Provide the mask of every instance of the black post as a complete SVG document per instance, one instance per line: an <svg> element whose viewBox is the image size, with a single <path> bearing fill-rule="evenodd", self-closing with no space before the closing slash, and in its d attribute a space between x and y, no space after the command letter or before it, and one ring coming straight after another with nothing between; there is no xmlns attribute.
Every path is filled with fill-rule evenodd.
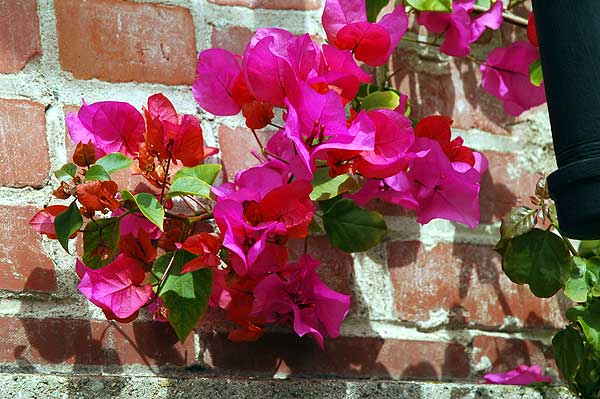
<svg viewBox="0 0 600 399"><path fill-rule="evenodd" d="M566 236L576 239L600 239L600 0L533 0L533 4L549 111L558 170L551 174L548 179L550 194L556 203L561 230Z"/></svg>

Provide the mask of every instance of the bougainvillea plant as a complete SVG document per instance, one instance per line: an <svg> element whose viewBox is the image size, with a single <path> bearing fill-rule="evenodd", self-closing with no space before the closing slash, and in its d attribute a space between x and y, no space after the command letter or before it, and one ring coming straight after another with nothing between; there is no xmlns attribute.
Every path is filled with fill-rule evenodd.
<svg viewBox="0 0 600 399"><path fill-rule="evenodd" d="M571 391L586 399L597 398L600 390L600 241L581 241L577 248L561 231L557 221L556 210L553 202L549 197L545 178L541 178L536 186L535 194L531 196L531 206L520 206L515 208L503 219L501 227L501 237L495 249L502 254L504 273L516 284L528 284L533 294L541 298L549 298L562 292L573 304L565 313L569 324L554 336L552 343L556 363Z"/></svg>
<svg viewBox="0 0 600 399"><path fill-rule="evenodd" d="M363 207L374 198L415 211L419 224L438 218L459 222L473 228L479 223L479 182L488 165L484 156L464 146L461 137L452 138L450 117L436 115L410 120L409 99L390 86L386 64L407 30L410 14L416 14L416 21L444 39L439 50L452 56L469 57L470 47L487 29L498 30L504 18L523 24L500 1L450 0L402 0L381 16L387 0L326 0L322 21L328 44L318 45L308 34L296 35L279 28L258 29L241 56L222 49L208 49L199 55L193 96L204 110L218 116L242 115L249 130L240 140L256 140L260 149L254 153L257 165L241 171L230 181L219 184L220 165L204 162L218 150L205 146L200 121L191 115L179 115L165 95L152 95L141 112L126 103L110 101L86 104L66 118L67 129L76 146L71 161L55 173L60 184L53 194L59 204L48 206L32 217L31 226L69 251L69 239L77 237L84 243L76 262L79 291L111 320L130 322L145 308L158 320L168 321L183 342L210 306L223 309L234 326L228 336L233 341L257 341L270 325L288 323L299 336L310 335L322 348L325 337L335 338L350 308L351 298L328 287L319 276L319 259L312 258L306 239L311 234L326 234L333 245L347 252L367 251L385 237L386 225L381 214ZM502 100L508 113L517 114L543 101L543 87L531 83L529 66L537 59L536 47L527 42L517 42L507 49L495 49L481 67L484 89ZM147 185L132 187L112 180L113 173L125 169L146 179ZM260 128L274 132L265 143L258 138ZM375 79L362 68L363 64L376 68ZM304 252L298 255L289 248L301 248L304 239Z"/></svg>

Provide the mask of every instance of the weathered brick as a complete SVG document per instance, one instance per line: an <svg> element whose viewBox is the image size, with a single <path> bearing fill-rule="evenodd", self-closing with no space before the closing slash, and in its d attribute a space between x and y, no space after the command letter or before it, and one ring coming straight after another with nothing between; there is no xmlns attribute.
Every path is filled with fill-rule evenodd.
<svg viewBox="0 0 600 399"><path fill-rule="evenodd" d="M485 336L478 336L473 339L473 344L474 364L480 363L485 356L491 363L493 372L501 372L516 368L522 364L532 365L537 364L544 368L552 368L556 369L556 365L553 359L553 352L551 347L547 347L538 341L534 341Z"/></svg>
<svg viewBox="0 0 600 399"><path fill-rule="evenodd" d="M41 46L37 11L36 0L11 0L0 2L0 73L13 73L22 69L31 58L41 54Z"/></svg>
<svg viewBox="0 0 600 399"><path fill-rule="evenodd" d="M45 110L43 105L32 101L0 99L0 149L0 185L16 187L32 186L38 188L44 185L49 175L50 165L45 123Z"/></svg>
<svg viewBox="0 0 600 399"><path fill-rule="evenodd" d="M17 291L25 290L46 291L56 290L56 280L53 262L42 252L40 235L29 226L29 221L39 209L31 206L0 206L0 288Z"/></svg>
<svg viewBox="0 0 600 399"><path fill-rule="evenodd" d="M539 299L532 294L527 286L514 284L505 276L501 268L500 257L491 247L471 245L439 243L428 253L419 242L391 242L388 248L390 273L395 289L396 308L400 319L413 322L421 322L430 320L430 311L443 310L449 311L450 324L457 325L475 324L490 327L498 327L504 324L509 316L518 319L525 327L559 327L565 324L563 308L556 297L551 299Z"/></svg>
<svg viewBox="0 0 600 399"><path fill-rule="evenodd" d="M492 223L501 220L513 207L521 205L530 205L529 197L535 190L535 185L541 175L524 171L518 165L517 157L515 154L492 151L483 151L489 162L489 168L482 178L480 195L481 219L482 223Z"/></svg>
<svg viewBox="0 0 600 399"><path fill-rule="evenodd" d="M63 69L72 72L76 79L98 79L117 82L129 81L162 83L167 84L190 84L194 81L196 53L194 26L190 11L184 8L117 0L89 0L84 2L77 0L55 0L60 60Z"/></svg>
<svg viewBox="0 0 600 399"><path fill-rule="evenodd" d="M132 364L153 365L186 365L194 362L194 346L192 338L188 338L184 344L179 343L172 329L167 323L149 322L136 322L128 324L115 324L105 321L96 321L65 319L26 319L0 318L0 331L11 331L0 341L0 362L12 362L18 360L36 364L124 365Z"/></svg>
<svg viewBox="0 0 600 399"><path fill-rule="evenodd" d="M453 118L455 128L466 129L474 128L493 133L506 135L511 132L505 127L516 120L505 113L499 100L487 94L480 85L481 77L478 65L468 60L457 58L452 58L447 61L433 61L431 57L421 56L414 49L400 48L393 55L391 63L392 72L398 70L392 81L394 86L409 96L411 103L412 117L419 118L433 114L447 115ZM438 49L432 49L428 51L437 53Z"/></svg>
<svg viewBox="0 0 600 399"><path fill-rule="evenodd" d="M210 0L208 1L214 4L228 6L244 6L252 9L256 8L275 9L283 9L306 10L319 9L321 5L322 0Z"/></svg>
<svg viewBox="0 0 600 399"><path fill-rule="evenodd" d="M236 26L231 26L224 28L213 28L211 35L211 42L213 47L226 49L236 54L242 55L244 52L254 32L248 28Z"/></svg>
<svg viewBox="0 0 600 399"><path fill-rule="evenodd" d="M300 338L290 334L267 334L257 342L233 344L227 340L225 335L208 333L200 336L201 346L206 352L207 366L223 373L272 375L277 372L297 376L315 376L334 375L340 377L376 377L442 379L463 379L468 377L470 373L468 356L461 345L453 343L415 341L362 337L342 337L326 340L324 350L320 349L310 337Z"/></svg>
<svg viewBox="0 0 600 399"><path fill-rule="evenodd" d="M218 129L221 160L223 165L223 175L225 180L232 180L238 171L254 166L259 164L258 160L252 155L251 151L256 151L260 154L260 148L249 129L240 127L233 129L223 125ZM265 145L270 136L274 133L262 130L257 133L263 145Z"/></svg>

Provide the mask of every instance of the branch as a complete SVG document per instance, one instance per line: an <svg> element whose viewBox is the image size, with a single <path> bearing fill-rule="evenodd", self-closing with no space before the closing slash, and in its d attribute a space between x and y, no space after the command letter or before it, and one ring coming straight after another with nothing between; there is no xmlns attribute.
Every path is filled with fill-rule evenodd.
<svg viewBox="0 0 600 399"><path fill-rule="evenodd" d="M169 176L169 170L172 157L171 153L169 151L169 157L167 161L167 164L163 181L161 189L160 199L159 201L164 208L164 194L167 182L167 180Z"/></svg>

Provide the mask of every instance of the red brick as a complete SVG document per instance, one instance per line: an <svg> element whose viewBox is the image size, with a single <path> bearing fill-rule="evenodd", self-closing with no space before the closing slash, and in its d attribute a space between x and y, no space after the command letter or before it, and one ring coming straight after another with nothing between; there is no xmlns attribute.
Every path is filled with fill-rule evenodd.
<svg viewBox="0 0 600 399"><path fill-rule="evenodd" d="M362 337L343 337L325 340L325 349L321 350L310 337L299 338L290 334L267 334L257 342L233 344L220 334L205 334L200 337L202 346L209 354L208 367L224 373L260 375L272 375L277 372L299 376L313 376L334 375L340 377L376 377L440 379L463 379L468 377L470 373L468 356L461 345L453 343L415 341Z"/></svg>
<svg viewBox="0 0 600 399"><path fill-rule="evenodd" d="M43 105L35 102L19 100L0 99L0 149L0 185L15 187L31 186L37 188L44 186L48 178L50 170L50 164L46 134L45 119L45 109Z"/></svg>
<svg viewBox="0 0 600 399"><path fill-rule="evenodd" d="M219 131L219 139L220 153L223 166L223 175L225 180L232 180L238 171L260 164L259 161L252 155L251 151L256 151L260 153L260 148L249 129L240 127L233 129L226 126L220 126ZM265 145L270 136L274 133L262 130L258 134L263 145Z"/></svg>
<svg viewBox="0 0 600 399"><path fill-rule="evenodd" d="M365 209L376 211L384 215L389 216L395 216L416 217L416 214L414 210L405 209L398 205L393 204L376 199L369 202L365 207Z"/></svg>
<svg viewBox="0 0 600 399"><path fill-rule="evenodd" d="M418 55L414 49L400 48L393 55L390 69L398 72L392 80L393 86L409 96L411 103L412 117L419 118L433 114L442 114L454 118L454 128L467 129L474 128L493 133L506 135L511 132L505 127L516 120L504 112L501 101L487 94L480 85L481 75L477 64L461 58L452 58L446 62L428 60ZM435 53L438 49L430 49Z"/></svg>
<svg viewBox="0 0 600 399"><path fill-rule="evenodd" d="M16 291L26 290L43 291L52 291L56 289L56 280L53 262L42 252L40 235L29 226L29 221L39 209L31 206L0 206L0 288Z"/></svg>
<svg viewBox="0 0 600 399"><path fill-rule="evenodd" d="M491 361L492 367L491 372L500 372L509 370L517 367L522 364L537 364L544 368L551 368L556 369L556 365L554 361L552 348L544 346L541 342L515 339L507 339L498 337L482 336L478 336L473 339L473 344L474 362L479 363L483 357L487 357Z"/></svg>
<svg viewBox="0 0 600 399"><path fill-rule="evenodd" d="M72 72L76 79L98 79L117 82L132 81L171 84L190 84L194 81L196 56L195 37L193 21L189 10L179 7L171 7L118 0L55 0L60 60L63 69Z"/></svg>
<svg viewBox="0 0 600 399"><path fill-rule="evenodd" d="M32 58L41 54L41 46L37 11L36 0L12 0L0 2L0 73L13 73L22 69L28 62Z"/></svg>
<svg viewBox="0 0 600 399"><path fill-rule="evenodd" d="M211 36L211 42L213 47L226 49L236 54L242 55L245 51L246 47L254 33L252 30L244 27L231 26L224 28L213 28Z"/></svg>
<svg viewBox="0 0 600 399"><path fill-rule="evenodd" d="M307 254L320 261L320 265L317 271L320 276L329 287L337 291L348 295L352 295L351 287L353 283L354 277L353 259L350 255L332 246L327 236L312 236L308 238L307 247ZM295 261L304 251L304 240L294 240L290 242L289 251L290 261Z"/></svg>
<svg viewBox="0 0 600 399"><path fill-rule="evenodd" d="M188 338L184 344L178 343L174 333L168 323L138 322L127 324L115 324L105 321L96 321L65 319L24 319L0 318L0 331L10 331L0 342L0 362L10 362L21 360L34 364L120 365L138 364L147 365L186 365L194 362L194 346L192 338Z"/></svg>
<svg viewBox="0 0 600 399"><path fill-rule="evenodd" d="M228 6L244 6L252 9L256 8L275 9L284 9L307 10L319 9L323 0L210 0L208 1L214 4Z"/></svg>
<svg viewBox="0 0 600 399"><path fill-rule="evenodd" d="M489 170L482 178L480 195L481 215L481 219L482 223L492 223L501 220L513 207L521 205L530 205L529 197L535 190L535 186L540 176L539 174L531 173L524 171L519 167L514 165L519 165L515 154L495 152L496 151L483 151L489 162ZM520 171L518 176L513 176L508 172L511 169Z"/></svg>
<svg viewBox="0 0 600 399"><path fill-rule="evenodd" d="M500 258L491 247L459 244L438 244L427 253L420 242L391 242L388 247L390 273L395 289L396 308L400 318L405 321L418 322L430 320L429 312L442 309L450 312L450 324L457 325L473 324L489 327L497 327L503 324L508 315L520 320L525 327L557 327L565 325L564 310L560 305L557 298L547 299L536 298L530 291L528 286L514 284L505 276L501 268Z"/></svg>

